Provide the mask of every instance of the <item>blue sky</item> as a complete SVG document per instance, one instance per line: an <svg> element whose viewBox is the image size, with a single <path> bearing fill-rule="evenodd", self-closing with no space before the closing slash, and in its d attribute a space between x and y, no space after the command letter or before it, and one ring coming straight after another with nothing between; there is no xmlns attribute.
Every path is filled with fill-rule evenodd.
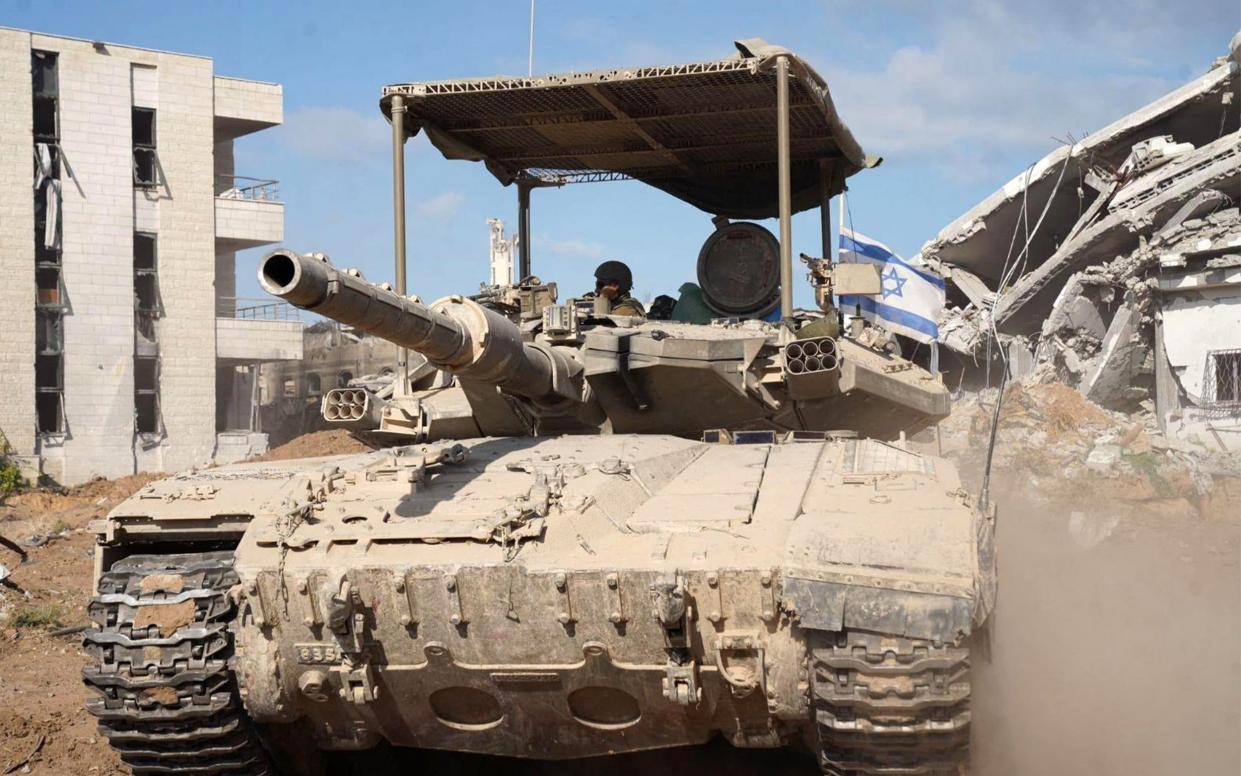
<svg viewBox="0 0 1241 776"><path fill-rule="evenodd" d="M1241 25L1238 0L1184 0L1175 6L1152 0L1047 0L1006 4L977 0L799 0L689 2L633 0L624 3L536 0L535 71L554 72L723 58L733 52L731 40L757 36L795 49L825 76L842 116L867 151L885 157L884 165L850 179L853 226L909 256L946 224L1068 136L1081 137L1203 72ZM210 56L217 74L280 82L284 87L286 125L241 139L236 146L237 174L279 179L286 206L286 244L296 250L325 250L339 265L360 267L371 280L389 280L392 274L389 134L376 108L381 85L397 82L526 72L528 0L379 3L353 2L55 2L51 0L2 0L0 25ZM564 295L586 289L598 261L617 257L632 264L640 296L671 292L693 275L697 252L711 230L709 215L637 183L623 182L534 192L534 268L544 279L559 281ZM515 227L516 196L475 163L444 161L421 138L408 148L410 290L428 299L473 289L486 275L487 217L499 217ZM817 213L807 212L794 218L795 252L819 253ZM253 273L258 252L239 257L239 293L258 295ZM797 289L798 304L811 304L809 289Z"/></svg>

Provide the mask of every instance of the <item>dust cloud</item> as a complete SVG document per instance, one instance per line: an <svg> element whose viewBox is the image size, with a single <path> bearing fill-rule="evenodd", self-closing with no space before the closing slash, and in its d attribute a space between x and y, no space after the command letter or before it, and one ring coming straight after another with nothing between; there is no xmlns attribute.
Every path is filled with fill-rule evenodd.
<svg viewBox="0 0 1241 776"><path fill-rule="evenodd" d="M989 632L989 653L974 659L975 696L973 734L974 776L1164 776L1169 774L1226 775L1241 773L1241 515L1206 520L1187 508L1164 513L1134 514L1132 505L1100 503L1088 492L1081 503L1059 507L1004 499L997 529L1000 595Z"/></svg>

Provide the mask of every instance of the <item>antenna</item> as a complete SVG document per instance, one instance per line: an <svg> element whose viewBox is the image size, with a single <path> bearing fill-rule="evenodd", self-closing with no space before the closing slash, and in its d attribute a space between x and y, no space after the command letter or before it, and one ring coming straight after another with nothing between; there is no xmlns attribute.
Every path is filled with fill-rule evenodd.
<svg viewBox="0 0 1241 776"><path fill-rule="evenodd" d="M530 7L529 45L528 54L528 77L532 77L533 73L533 56L534 40L535 6L535 0L531 0Z"/></svg>

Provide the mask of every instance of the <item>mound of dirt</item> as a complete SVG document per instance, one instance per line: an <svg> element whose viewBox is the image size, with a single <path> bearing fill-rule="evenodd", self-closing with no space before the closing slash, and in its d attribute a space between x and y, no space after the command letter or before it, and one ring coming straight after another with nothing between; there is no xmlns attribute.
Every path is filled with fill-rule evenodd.
<svg viewBox="0 0 1241 776"><path fill-rule="evenodd" d="M248 459L252 461L271 461L320 457L345 454L366 452L373 449L342 430L334 429L314 432L300 436L261 455Z"/></svg>

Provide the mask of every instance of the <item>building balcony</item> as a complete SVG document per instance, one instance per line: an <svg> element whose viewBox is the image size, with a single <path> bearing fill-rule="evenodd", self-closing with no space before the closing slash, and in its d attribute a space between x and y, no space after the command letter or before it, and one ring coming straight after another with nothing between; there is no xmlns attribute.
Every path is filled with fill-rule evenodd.
<svg viewBox="0 0 1241 776"><path fill-rule="evenodd" d="M216 142L221 142L281 124L283 120L282 86L276 84L216 76L214 80L214 122Z"/></svg>
<svg viewBox="0 0 1241 776"><path fill-rule="evenodd" d="M240 250L283 241L284 205L279 200L278 181L228 175L216 176L215 236L219 250Z"/></svg>
<svg viewBox="0 0 1241 776"><path fill-rule="evenodd" d="M297 308L271 299L221 298L217 300L216 337L217 359L242 363L290 360L301 360L303 356L303 326Z"/></svg>

